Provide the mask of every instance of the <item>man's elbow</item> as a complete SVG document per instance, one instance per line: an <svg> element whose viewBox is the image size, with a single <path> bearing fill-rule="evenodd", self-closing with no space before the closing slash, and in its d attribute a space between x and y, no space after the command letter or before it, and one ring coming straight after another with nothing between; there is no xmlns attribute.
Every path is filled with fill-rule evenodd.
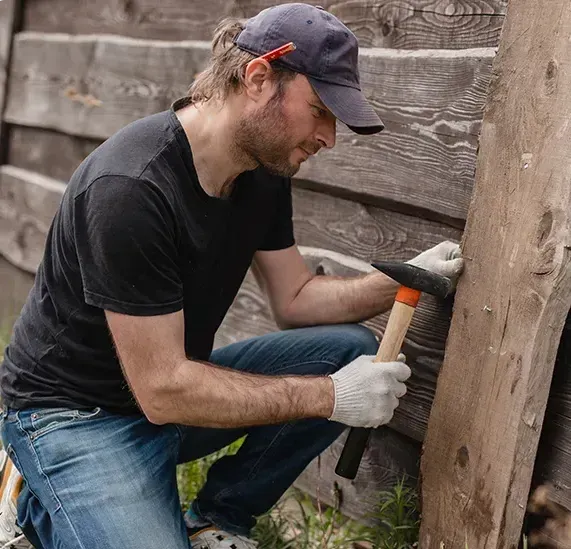
<svg viewBox="0 0 571 549"><path fill-rule="evenodd" d="M150 423L157 425L163 425L177 422L175 411L172 405L174 399L171 390L166 387L162 386L160 387L149 387L139 394L137 398L138 403L141 410Z"/></svg>
<svg viewBox="0 0 571 549"><path fill-rule="evenodd" d="M143 412L148 421L153 424L158 426L165 425L170 423L174 423L173 418L172 420L168 411L156 406L152 405L150 406L146 406L143 408Z"/></svg>
<svg viewBox="0 0 571 549"><path fill-rule="evenodd" d="M272 312L277 326L282 330L301 328L315 325L308 300L308 287L315 276L308 273L308 277L297 285L298 289L296 293L290 296L288 300L269 300L272 304Z"/></svg>
<svg viewBox="0 0 571 549"><path fill-rule="evenodd" d="M156 425L163 425L174 422L169 411L166 406L162 406L158 400L159 399L149 399L142 402L140 402L140 407L143 413L149 422Z"/></svg>
<svg viewBox="0 0 571 549"><path fill-rule="evenodd" d="M296 311L293 307L289 307L288 309L280 311L274 311L274 319L277 325L280 330L286 330L305 327L310 325L304 321L303 316Z"/></svg>

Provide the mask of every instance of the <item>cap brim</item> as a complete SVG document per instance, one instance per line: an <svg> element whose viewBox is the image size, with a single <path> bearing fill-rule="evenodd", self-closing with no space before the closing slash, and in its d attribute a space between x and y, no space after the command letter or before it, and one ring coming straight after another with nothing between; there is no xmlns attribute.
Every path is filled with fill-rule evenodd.
<svg viewBox="0 0 571 549"><path fill-rule="evenodd" d="M336 117L353 131L359 134L372 134L377 133L383 130L385 126L362 92L359 90L351 87L329 83L309 77L309 81L321 100L325 105Z"/></svg>

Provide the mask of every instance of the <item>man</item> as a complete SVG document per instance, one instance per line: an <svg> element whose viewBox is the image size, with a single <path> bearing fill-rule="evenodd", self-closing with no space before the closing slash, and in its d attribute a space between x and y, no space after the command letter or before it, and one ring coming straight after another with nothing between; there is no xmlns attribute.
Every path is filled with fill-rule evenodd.
<svg viewBox="0 0 571 549"><path fill-rule="evenodd" d="M49 233L44 258L5 355L1 383L4 407L2 435L9 454L26 481L18 502L18 522L37 548L129 549L250 548L256 545L248 536L257 516L269 510L310 461L338 438L345 425L372 428L390 421L411 371L403 362L372 364L378 344L370 331L353 323L390 309L397 285L379 272L348 280L311 274L295 245L292 231L290 179L309 156L334 145L337 118L359 134L379 132L384 126L359 89L356 37L325 10L302 4L287 4L264 11L246 23L224 22L215 32L212 63L196 80L187 96L167 111L129 124L90 155L73 175ZM213 337L252 262L282 331L212 351ZM247 434L237 455L220 459L211 469L208 480L187 514L182 517L176 486L175 465L204 456ZM446 242L415 257L413 263L455 279L463 268L457 245ZM298 49L273 62L260 57L292 40Z"/></svg>

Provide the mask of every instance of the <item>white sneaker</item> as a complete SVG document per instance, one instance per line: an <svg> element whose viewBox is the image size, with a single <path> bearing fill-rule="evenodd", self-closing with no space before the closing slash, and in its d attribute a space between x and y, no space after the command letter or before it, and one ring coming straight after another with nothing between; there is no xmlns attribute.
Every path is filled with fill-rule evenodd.
<svg viewBox="0 0 571 549"><path fill-rule="evenodd" d="M191 538L192 549L256 549L258 546L257 542L236 534L231 534L213 527L209 527L196 533Z"/></svg>
<svg viewBox="0 0 571 549"><path fill-rule="evenodd" d="M1 479L0 492L0 548L7 548L12 547L11 542L19 541L22 537L22 533L16 524L17 511L16 510L17 499L21 489L23 480L19 472L13 464L4 450L0 448L0 475Z"/></svg>

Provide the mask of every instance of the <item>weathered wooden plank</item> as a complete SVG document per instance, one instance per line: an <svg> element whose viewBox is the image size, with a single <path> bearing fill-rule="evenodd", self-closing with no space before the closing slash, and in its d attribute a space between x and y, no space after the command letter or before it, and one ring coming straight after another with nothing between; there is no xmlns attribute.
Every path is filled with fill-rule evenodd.
<svg viewBox="0 0 571 549"><path fill-rule="evenodd" d="M365 206L340 199L300 189L294 189L294 220L297 240L306 259L313 269L321 268L325 274L357 275L368 269L370 260L378 259L406 260L424 249L445 239L459 239L459 231L439 224ZM0 252L21 268L34 272L40 260L49 224L55 212L65 186L58 181L11 166L0 167ZM404 348L414 372L407 395L399 408L391 425L397 430L418 440L422 440L431 404L436 375L442 359L450 314L450 302L438 303L429 296L424 296L418 309ZM277 329L265 300L252 275L248 275L216 338L218 346ZM383 314L367 323L378 335L382 334L389 314Z"/></svg>
<svg viewBox="0 0 571 549"><path fill-rule="evenodd" d="M465 274L460 281L444 364L440 374L422 459L422 499L423 519L419 545L424 549L475 547L482 549L518 547L542 423L548 399L553 367L564 323L571 306L571 122L569 107L571 100L571 13L568 0L552 0L547 7L533 0L521 0L510 4L484 119L474 194L466 227L464 253L469 258Z"/></svg>
<svg viewBox="0 0 571 549"><path fill-rule="evenodd" d="M454 52L439 50L404 52L377 49L362 51L361 70L364 90L387 124L387 129L379 135L363 137L341 130L337 147L304 164L299 177L332 193L357 198L362 201L415 213L462 227L471 193L482 107L489 79L493 49L485 49ZM172 99L184 93L193 76L207 59L208 51L206 43L146 41L106 36L79 37L21 32L15 40L14 61L5 118L10 123L53 129L73 135L104 139L134 119L166 108Z"/></svg>
<svg viewBox="0 0 571 549"><path fill-rule="evenodd" d="M137 118L166 109L175 98L184 95L195 74L203 68L209 56L208 46L202 42L168 42L127 39L122 37L96 36L44 35L21 33L15 38L13 62L5 120L12 123L56 129L69 134L104 139ZM21 110L24 105L30 110L26 115Z"/></svg>
<svg viewBox="0 0 571 549"><path fill-rule="evenodd" d="M21 8L21 0L4 0L0 5L0 112L3 112L6 100L7 84L12 48L13 34L17 31L20 24ZM8 140L8 130L7 125L0 121L0 163L5 162L6 151Z"/></svg>
<svg viewBox="0 0 571 549"><path fill-rule="evenodd" d="M475 47L492 47L497 45L506 7L507 0L452 0L445 2L438 0L307 0L310 4L321 5L339 18L355 33L363 47L389 47L407 49L432 48L459 49ZM209 40L218 21L224 17L251 17L266 7L281 3L270 0L216 0L208 2L183 0L163 0L159 3L152 0L94 0L78 7L76 0L29 0L26 5L24 28L28 30L77 34L108 33L141 38L176 40Z"/></svg>
<svg viewBox="0 0 571 549"><path fill-rule="evenodd" d="M356 478L352 481L337 476L334 472L346 435L341 437L317 459L313 461L297 480L294 485L328 505L335 506L340 495L340 511L345 515L359 520L364 523L373 524L372 516L379 501L379 491L391 489L405 477L408 486L417 487L421 444L388 428L382 428L373 432Z"/></svg>
<svg viewBox="0 0 571 549"><path fill-rule="evenodd" d="M67 182L75 170L84 159L90 153L100 144L102 140L97 140L72 136L55 131L22 126L11 126L7 158L7 164L51 177L62 182Z"/></svg>
<svg viewBox="0 0 571 549"><path fill-rule="evenodd" d="M0 291L0 346L3 338L12 325L20 311L25 301L31 287L34 279L33 275L14 266L6 259L0 255L0 287L3 291ZM0 348L0 357L4 349Z"/></svg>

